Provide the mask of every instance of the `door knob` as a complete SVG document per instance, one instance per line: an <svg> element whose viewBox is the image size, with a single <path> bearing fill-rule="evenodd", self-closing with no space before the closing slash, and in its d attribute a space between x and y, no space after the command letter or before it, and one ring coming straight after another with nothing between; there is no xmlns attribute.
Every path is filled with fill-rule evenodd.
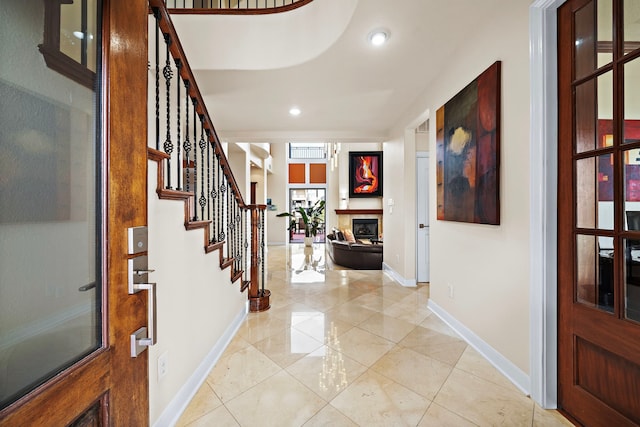
<svg viewBox="0 0 640 427"><path fill-rule="evenodd" d="M425 225L423 224L419 224L419 228L423 229L424 227L425 229Z"/></svg>

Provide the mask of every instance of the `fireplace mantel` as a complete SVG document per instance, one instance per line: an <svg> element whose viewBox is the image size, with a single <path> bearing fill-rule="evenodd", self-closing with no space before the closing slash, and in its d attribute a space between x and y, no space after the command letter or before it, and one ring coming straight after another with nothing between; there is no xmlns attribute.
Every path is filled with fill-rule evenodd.
<svg viewBox="0 0 640 427"><path fill-rule="evenodd" d="M365 214L380 215L384 214L382 209L335 209L336 214L339 215L360 215Z"/></svg>

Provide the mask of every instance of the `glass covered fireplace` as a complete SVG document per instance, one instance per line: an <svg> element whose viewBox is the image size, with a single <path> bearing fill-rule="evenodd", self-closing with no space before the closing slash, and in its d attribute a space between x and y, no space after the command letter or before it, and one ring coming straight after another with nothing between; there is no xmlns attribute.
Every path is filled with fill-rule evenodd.
<svg viewBox="0 0 640 427"><path fill-rule="evenodd" d="M352 228L355 239L370 239L378 237L378 219L352 219Z"/></svg>

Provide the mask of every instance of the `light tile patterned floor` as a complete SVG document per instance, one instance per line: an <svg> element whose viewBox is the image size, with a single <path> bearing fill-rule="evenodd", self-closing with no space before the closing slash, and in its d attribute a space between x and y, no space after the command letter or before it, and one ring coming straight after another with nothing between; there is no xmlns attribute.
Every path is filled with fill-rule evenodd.
<svg viewBox="0 0 640 427"><path fill-rule="evenodd" d="M313 252L300 245L292 245L268 248L268 289L272 291L271 310L262 313L250 314L229 346L179 421L177 426L241 426L245 427L284 426L537 426L567 426L572 425L555 411L545 411L524 395L453 331L426 308L429 292L428 284L412 288L404 288L380 271L353 271L327 263L323 244L314 245Z"/></svg>

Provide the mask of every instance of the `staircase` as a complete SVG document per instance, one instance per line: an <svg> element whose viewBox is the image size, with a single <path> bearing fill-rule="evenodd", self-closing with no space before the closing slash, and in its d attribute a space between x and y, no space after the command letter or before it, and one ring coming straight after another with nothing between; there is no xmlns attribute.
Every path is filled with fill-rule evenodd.
<svg viewBox="0 0 640 427"><path fill-rule="evenodd" d="M156 115L149 120L156 130L149 133L154 140L148 150L148 160L157 163L156 193L160 199L184 201L184 225L186 230L202 230L204 252L209 253L218 252L220 269L229 269L230 283L238 283L241 293L248 289L249 308L253 313L270 309L270 291L264 288L265 280L265 205L252 205L245 203L196 82L164 1L160 0L150 0L149 4L155 20L155 36L151 41L149 65L151 73L156 75L149 92L155 94L151 102L156 107L149 110Z"/></svg>
<svg viewBox="0 0 640 427"><path fill-rule="evenodd" d="M213 14L265 14L286 12L295 9L311 2L313 0L166 0L166 4L172 14L182 13Z"/></svg>

